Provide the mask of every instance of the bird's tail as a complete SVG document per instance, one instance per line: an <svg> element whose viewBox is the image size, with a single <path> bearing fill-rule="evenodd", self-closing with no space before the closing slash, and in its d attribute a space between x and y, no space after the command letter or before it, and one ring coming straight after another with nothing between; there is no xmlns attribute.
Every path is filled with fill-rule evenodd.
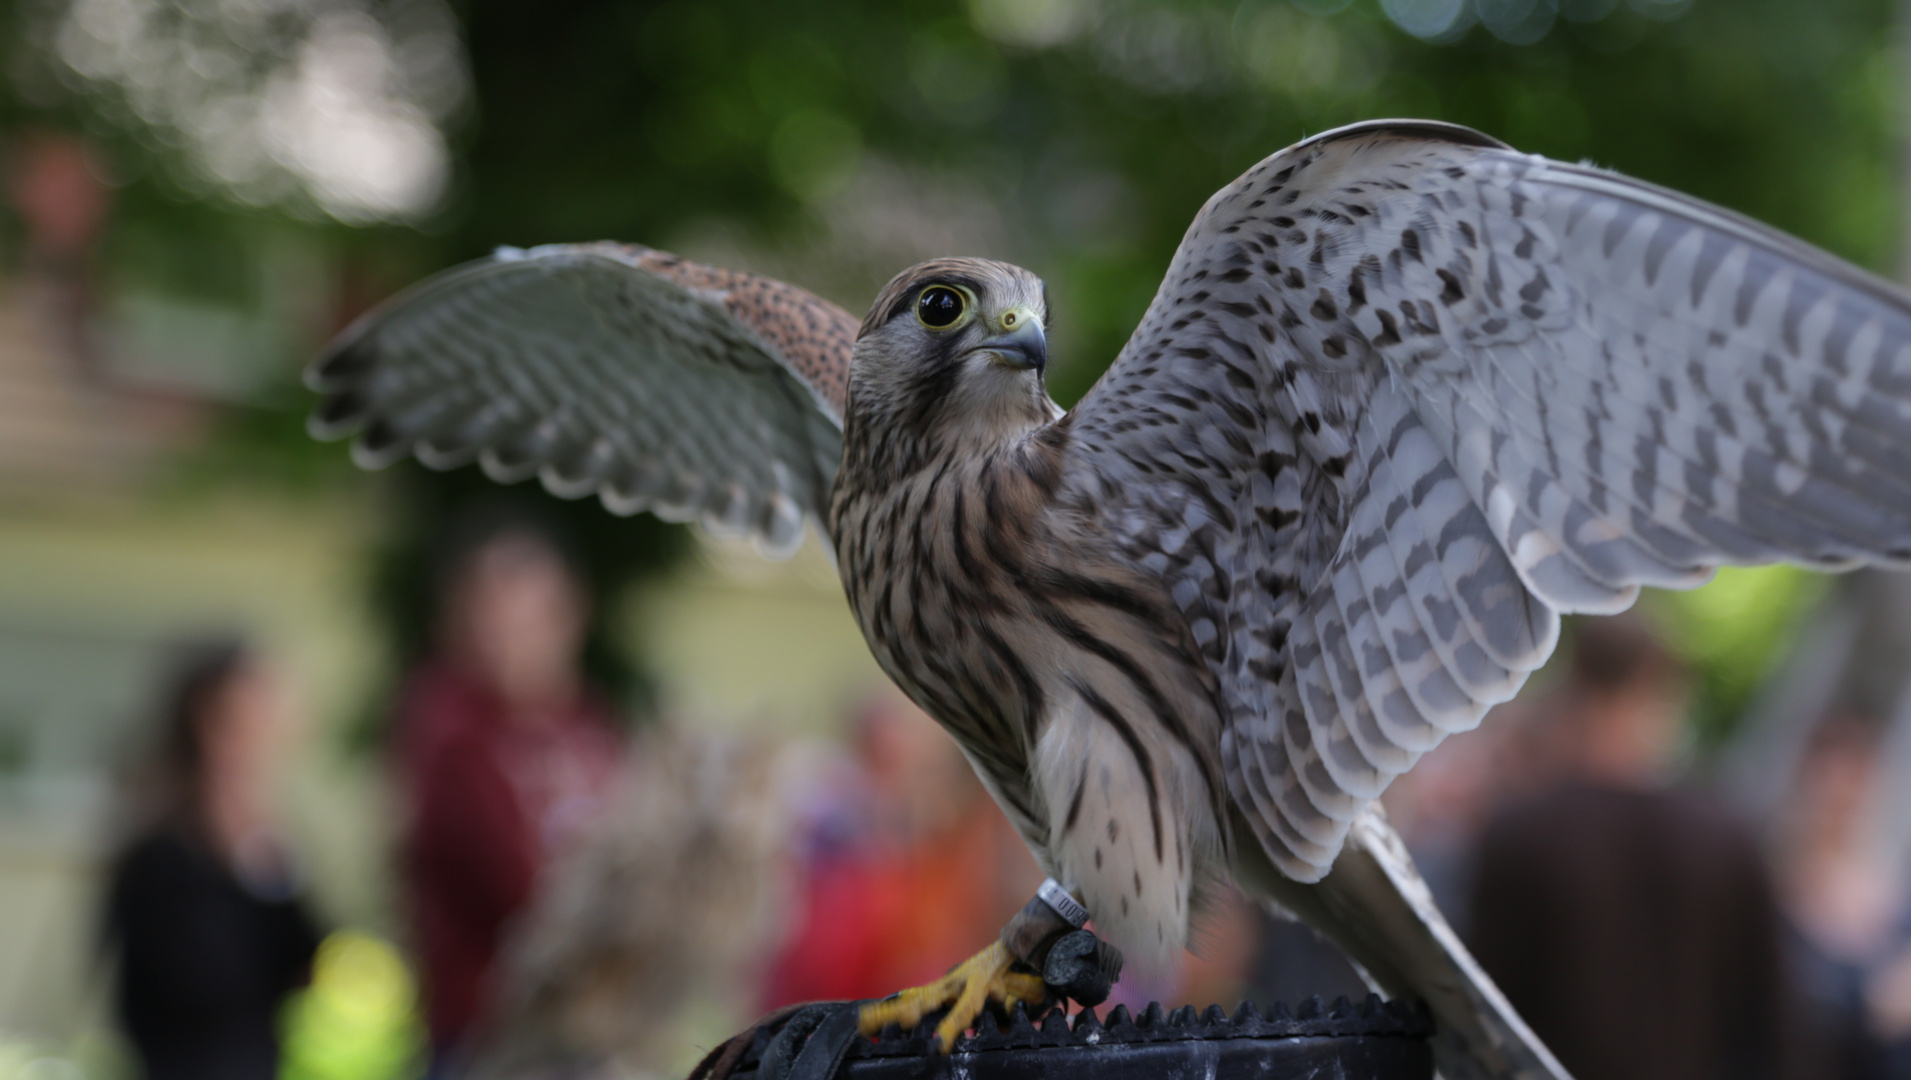
<svg viewBox="0 0 1911 1080"><path fill-rule="evenodd" d="M1443 1080L1572 1080L1522 1020L1447 924L1401 841L1376 803L1359 815L1331 872L1317 884L1296 883L1279 874L1257 851L1236 853L1235 873L1249 893L1271 901L1316 929L1340 946L1375 990L1390 997L1425 1000L1435 1017L1435 1061ZM1243 826L1235 835L1251 839L1252 833Z"/></svg>

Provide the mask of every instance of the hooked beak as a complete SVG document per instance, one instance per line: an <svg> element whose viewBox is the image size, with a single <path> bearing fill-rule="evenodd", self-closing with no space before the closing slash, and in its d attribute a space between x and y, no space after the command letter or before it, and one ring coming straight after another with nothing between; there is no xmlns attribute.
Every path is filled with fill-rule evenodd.
<svg viewBox="0 0 1911 1080"><path fill-rule="evenodd" d="M983 341L975 351L992 353L996 362L1017 371L1034 370L1038 376L1045 372L1047 358L1045 333L1036 318L1029 317L1021 320L1015 328Z"/></svg>

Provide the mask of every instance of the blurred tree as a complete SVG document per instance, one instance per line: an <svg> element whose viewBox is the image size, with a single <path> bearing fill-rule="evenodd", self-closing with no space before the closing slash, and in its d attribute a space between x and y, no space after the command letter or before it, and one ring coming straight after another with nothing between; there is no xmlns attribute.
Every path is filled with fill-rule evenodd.
<svg viewBox="0 0 1911 1080"><path fill-rule="evenodd" d="M1090 385L1134 326L1187 222L1209 194L1262 156L1306 133L1381 114L1431 116L1474 125L1530 150L1568 159L1586 158L1723 203L1878 268L1895 257L1896 174L1891 6L1884 0L1742 0L1732 3L1475 0L1479 16L1499 16L1469 29L1464 3L1446 44L1413 38L1412 3L1253 0L1243 3L1060 0L870 3L839 0L792 6L749 0L639 4L570 0L537 7L474 0L463 11L477 117L459 157L467 171L446 235L448 252L469 258L496 244L617 236L665 245L713 218L741 225L761 243L799 246L830 225L831 197L875 163L894 163L980 194L1006 218L1007 248L1050 280L1064 333L1055 391L1066 402ZM858 310L881 279L842 281L825 265L812 269L841 303ZM932 217L939 207L927 200L907 209Z"/></svg>
<svg viewBox="0 0 1911 1080"><path fill-rule="evenodd" d="M1535 152L1594 161L1734 207L1876 268L1894 257L1896 152L1892 9L1888 0L1244 0L973 0L963 3L558 0L538 6L469 0L455 11L463 55L435 88L403 51L413 38L453 46L408 24L439 18L436 0L261 0L240 6L200 0L25 0L0 18L15 76L0 88L0 123L83 126L109 148L120 189L117 255L130 273L234 293L225 235L284 226L287 217L346 258L359 293L382 293L425 269L510 244L613 236L662 244L719 221L759 244L804 247L831 226L832 197L874 167L897 165L985 198L1007 221L1008 244L1072 299L1059 314L1072 331L1067 389L1084 388L1120 345L1186 223L1207 195L1258 158L1308 132L1374 115L1425 115L1471 124ZM227 141L177 103L157 119L134 88L159 78L149 97L198 95L204 111L279 93L275 80L310 79L329 48L381 50L359 65L391 88L370 100L436 125L409 152L450 154L440 199L366 207L327 194L328 177L301 174L299 113L260 107L258 119L281 182L227 176L245 164L204 160ZM99 60L96 38L164 24L199 21L201 35L234 31L206 13L256 10L302 24L236 88L196 75L173 85L141 66L172 54ZM831 281L841 302L859 307L877 281ZM335 28L346 17L389 23L379 34ZM184 49L182 60L227 63L226 55ZM407 97L452 99L428 110ZM330 117L375 128L362 114ZM934 201L907 208L934 217Z"/></svg>
<svg viewBox="0 0 1911 1080"><path fill-rule="evenodd" d="M257 282L226 279L260 235L293 233L333 258L332 310L283 361L279 391L259 395L226 434L221 469L334 478L343 452L305 442L291 372L321 334L400 284L498 245L609 237L640 241L793 278L859 311L882 280L916 257L959 252L1013 258L1048 279L1057 327L1053 392L1072 402L1112 359L1148 302L1180 234L1207 195L1264 155L1307 133L1370 116L1429 116L1474 125L1529 151L1596 162L1722 203L1881 270L1896 258L1898 154L1891 0L816 0L552 0L544 4L427 0L25 0L0 15L14 76L0 90L0 124L82 127L108 149L121 190L107 270L116 282L242 296ZM598 581L612 588L663 566L674 548L649 527L583 514L579 527L606 537ZM394 475L402 521L397 568L471 479L409 469ZM359 177L312 148L355 152ZM262 155L231 133L255 133Z"/></svg>

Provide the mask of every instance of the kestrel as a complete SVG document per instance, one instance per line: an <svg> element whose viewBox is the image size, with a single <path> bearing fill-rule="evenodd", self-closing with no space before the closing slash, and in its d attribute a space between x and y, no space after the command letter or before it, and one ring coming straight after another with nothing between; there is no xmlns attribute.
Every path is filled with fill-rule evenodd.
<svg viewBox="0 0 1911 1080"><path fill-rule="evenodd" d="M1155 967L1181 949L1207 886L1224 879L1325 932L1383 992L1425 998L1437 1018L1436 1055L1447 1078L1565 1076L1459 944L1373 800L1422 755L1511 696L1555 648L1561 612L1620 612L1647 586L1694 587L1720 565L1788 561L1830 569L1911 560L1911 297L1829 255L1732 213L1603 170L1526 155L1471 130L1434 122L1378 120L1325 133L1275 153L1212 197L1195 218L1141 324L1101 381L1067 413L1046 396L1046 291L1029 271L979 259L941 259L906 270L882 290L862 322L797 288L606 243L511 250L433 279L358 322L311 370L320 436L358 432L357 459L374 466L411 454L438 468L477 460L500 481L537 474L554 491L755 537L767 553L792 551L810 521L829 539L855 616L883 669L951 733L1053 881L987 950L940 982L866 1008L868 1027L953 1006L938 1031L946 1048L988 999L1040 998L1040 980L1010 968L1084 915L1134 962Z"/></svg>

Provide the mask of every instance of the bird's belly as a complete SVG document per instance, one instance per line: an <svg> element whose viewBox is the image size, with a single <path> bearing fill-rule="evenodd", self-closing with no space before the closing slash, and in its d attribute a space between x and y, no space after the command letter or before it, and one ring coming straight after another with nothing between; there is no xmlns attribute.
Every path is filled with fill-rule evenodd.
<svg viewBox="0 0 1911 1080"><path fill-rule="evenodd" d="M1098 685L1078 678L1057 695L1045 720L1034 758L1034 783L1053 809L1046 846L1057 878L1077 893L1094 918L1098 932L1118 946L1141 973L1163 971L1186 941L1193 908L1198 906L1195 884L1211 866L1221 845L1207 790L1194 756L1159 728L1140 721L1119 706L1121 686Z"/></svg>
<svg viewBox="0 0 1911 1080"><path fill-rule="evenodd" d="M963 625L925 610L924 621L941 629L936 649L908 639L871 642L878 659L902 688L950 731L988 790L1020 832L1043 870L1080 895L1101 933L1127 954L1137 971L1163 970L1186 941L1197 874L1220 848L1207 786L1193 754L1157 723L1132 686L1106 663L1037 621L1001 616L993 623Z"/></svg>
<svg viewBox="0 0 1911 1080"><path fill-rule="evenodd" d="M926 589L915 595L914 609L901 619L859 618L878 664L914 702L949 731L987 789L1046 868L1050 861L1045 847L1048 831L1048 809L1034 783L1029 768L1039 702L1029 700L1027 690L1037 684L1023 660L1002 658L992 644L1005 634L1004 628L960 618L934 594L938 589Z"/></svg>
<svg viewBox="0 0 1911 1080"><path fill-rule="evenodd" d="M839 521L839 558L852 607L877 660L907 694L948 729L1045 870L1081 896L1102 932L1142 970L1162 968L1186 941L1194 885L1223 850L1214 808L1218 795L1218 719L1204 671L1166 600L1088 544L1065 542L1047 525L1029 526L961 510L954 476L924 495L895 492ZM864 528L890 520L936 526ZM891 537L886 546L865 549L868 535Z"/></svg>

